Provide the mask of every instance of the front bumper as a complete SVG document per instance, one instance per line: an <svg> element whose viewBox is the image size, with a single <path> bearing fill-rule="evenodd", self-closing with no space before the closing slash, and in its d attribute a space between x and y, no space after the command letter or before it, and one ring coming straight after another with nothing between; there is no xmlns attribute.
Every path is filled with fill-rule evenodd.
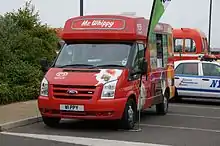
<svg viewBox="0 0 220 146"><path fill-rule="evenodd" d="M55 117L73 119L92 119L97 120L95 119L106 120L114 120L121 119L122 116L124 111L125 105L127 101L127 98L122 98L107 100L100 100L102 99L94 100L83 100L63 99L57 99L40 96L38 98L38 107L42 116L51 117ZM84 111L81 112L63 111L60 110L60 104L73 105L84 105Z"/></svg>

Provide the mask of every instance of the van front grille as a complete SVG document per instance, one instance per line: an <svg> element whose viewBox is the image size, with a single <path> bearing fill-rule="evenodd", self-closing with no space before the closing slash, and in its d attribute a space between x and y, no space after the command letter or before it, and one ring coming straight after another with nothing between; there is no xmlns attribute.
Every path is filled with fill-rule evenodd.
<svg viewBox="0 0 220 146"><path fill-rule="evenodd" d="M96 86L88 86L72 85L53 85L53 96L54 98L65 99L74 99L87 100L92 99L94 93L96 88ZM71 93L67 91L73 91L75 92L71 94Z"/></svg>

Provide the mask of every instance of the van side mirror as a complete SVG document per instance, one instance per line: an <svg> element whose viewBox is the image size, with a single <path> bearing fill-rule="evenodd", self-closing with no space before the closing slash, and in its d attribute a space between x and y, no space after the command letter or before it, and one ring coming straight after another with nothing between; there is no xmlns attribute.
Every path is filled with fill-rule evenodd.
<svg viewBox="0 0 220 146"><path fill-rule="evenodd" d="M148 64L146 60L144 58L140 63L140 64L138 69L132 69L130 73L131 76L138 74L142 74L142 75L147 73L148 72L147 68L148 70Z"/></svg>
<svg viewBox="0 0 220 146"><path fill-rule="evenodd" d="M142 68L142 74L146 74L148 71L148 64L147 60L144 59L143 61Z"/></svg>
<svg viewBox="0 0 220 146"><path fill-rule="evenodd" d="M42 68L42 71L45 73L48 71L49 67L50 66L47 58L43 58L40 60L40 64Z"/></svg>

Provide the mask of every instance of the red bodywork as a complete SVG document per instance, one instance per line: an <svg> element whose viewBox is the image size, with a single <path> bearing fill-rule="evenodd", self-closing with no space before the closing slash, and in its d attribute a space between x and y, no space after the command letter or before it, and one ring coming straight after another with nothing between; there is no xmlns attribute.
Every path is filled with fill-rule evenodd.
<svg viewBox="0 0 220 146"><path fill-rule="evenodd" d="M134 98L137 104L140 92L139 89L139 80L128 81L129 69L117 70L113 70L109 69L105 71L101 69L63 68L52 68L46 73L45 77L49 83L49 97L39 96L38 101L38 105L42 115L50 117L72 118L85 119L121 119L128 97ZM89 16L78 17L67 20L63 30L61 38L67 42L70 41L96 40L105 41L138 41L143 42L146 46L146 40L148 20L141 18L134 18L122 16L108 15L93 15ZM148 75L143 76L143 81L145 92L143 107L147 108L153 105L155 100L156 95L157 83L163 73L165 80L168 79L167 68L152 68L150 63L148 63ZM121 74L117 77L118 81L115 93L115 99L100 99L103 87L103 83L98 84L97 76L107 76L111 73L112 77L115 71ZM84 112L68 112L60 111L60 104L77 105L84 105ZM169 33L171 30L169 25L165 24L158 24L154 32ZM71 97L65 92L69 89L73 89L78 91L78 95ZM151 62L150 57L150 52L147 48L146 55L147 62ZM173 69L169 71L173 73ZM168 82L165 83L168 87ZM149 78L146 80L146 76Z"/></svg>
<svg viewBox="0 0 220 146"><path fill-rule="evenodd" d="M178 29L176 28L174 29L173 30L173 34L174 42L177 39L181 39L185 40L186 39L191 39L195 42L196 50L193 52L186 52L185 49L186 44L183 42L181 50L181 53L177 52L174 52L174 59L175 61L180 60L185 60L198 59L200 55L201 56L202 56L208 52L208 47L207 38L204 32L201 31L197 29L189 28L182 28ZM175 46L175 43L174 44Z"/></svg>
<svg viewBox="0 0 220 146"><path fill-rule="evenodd" d="M131 93L126 92L132 89L126 88L122 88L127 85L122 85L126 81L125 77L128 72L124 71L120 78L119 82L117 86L122 87L120 90L115 90L117 91L116 96L117 98L113 100L106 100L100 99L103 86L104 85L100 84L96 87L97 82L95 74L100 73L100 70L91 70L83 72L83 69L78 69L73 72L69 72L65 79L58 79L56 74L59 72L63 72L63 69L57 69L50 69L45 77L50 81L49 92L49 97L39 97L38 103L40 110L44 116L56 116L64 118L69 118L92 119L94 118L99 119L116 119L121 116L127 99L125 98L127 97L126 93L135 95L137 94L135 90ZM79 105L85 105L85 112L62 112L58 109L60 109L60 104ZM67 95L66 91L71 88L77 90L79 93L73 99Z"/></svg>

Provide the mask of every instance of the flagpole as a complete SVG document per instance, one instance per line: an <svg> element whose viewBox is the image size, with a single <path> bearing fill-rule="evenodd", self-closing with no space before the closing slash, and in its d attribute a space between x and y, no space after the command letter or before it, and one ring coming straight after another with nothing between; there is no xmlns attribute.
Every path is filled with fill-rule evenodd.
<svg viewBox="0 0 220 146"><path fill-rule="evenodd" d="M80 0L80 16L83 16L84 11L83 2L85 0Z"/></svg>
<svg viewBox="0 0 220 146"><path fill-rule="evenodd" d="M209 13L209 29L208 42L208 51L210 54L211 47L211 43L210 45L211 41L211 32L212 18L212 0L210 0L210 4Z"/></svg>
<svg viewBox="0 0 220 146"><path fill-rule="evenodd" d="M138 115L138 125L137 129L133 130L129 130L132 131L139 132L143 129L140 128L141 112L141 108L140 110L141 105L140 104L141 100L141 96L139 96L138 103L139 108ZM146 43L147 45L146 46L148 46L148 38L150 27L149 27L151 23L151 19L152 19L155 6L156 2L156 0L154 0L153 3L153 4L151 12L150 20L149 21L147 34ZM139 94L141 94L141 90L142 80L142 75L141 73L139 86L140 92ZM145 47L144 54L147 54L145 53L146 51L146 47Z"/></svg>

